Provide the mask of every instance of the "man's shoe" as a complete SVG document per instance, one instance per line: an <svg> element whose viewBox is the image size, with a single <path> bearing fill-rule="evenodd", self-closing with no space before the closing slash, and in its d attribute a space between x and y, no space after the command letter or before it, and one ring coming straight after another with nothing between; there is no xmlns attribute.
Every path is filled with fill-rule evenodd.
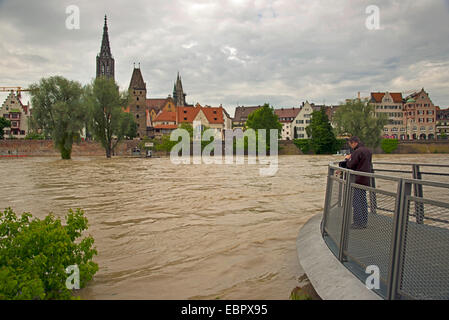
<svg viewBox="0 0 449 320"><path fill-rule="evenodd" d="M353 229L366 229L367 227L368 226L363 226L355 224L352 224L350 228Z"/></svg>

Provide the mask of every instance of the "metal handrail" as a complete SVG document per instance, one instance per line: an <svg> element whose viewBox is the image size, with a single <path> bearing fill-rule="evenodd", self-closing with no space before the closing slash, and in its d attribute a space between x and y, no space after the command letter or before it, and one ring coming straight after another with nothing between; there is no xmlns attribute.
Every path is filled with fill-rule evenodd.
<svg viewBox="0 0 449 320"><path fill-rule="evenodd" d="M348 246L349 228L353 203L352 190L357 188L370 193L370 200L375 202L369 204L371 211L385 211L391 214L392 223L389 253L388 279L382 279L388 290L383 294L386 299L410 298L414 295L401 290L401 280L404 276L404 260L407 232L407 227L410 222L409 217L416 217L416 225L424 225L425 221L436 222L446 225L445 229L449 234L449 221L438 217L425 216L424 204L435 206L444 210L449 209L449 203L424 198L423 186L435 187L449 190L449 183L426 180L421 179L423 174L429 174L445 176L449 176L445 173L424 173L420 171L420 167L441 168L449 168L449 165L423 164L374 163L384 165L412 165L412 171L406 172L411 174L411 178L404 178L356 171L345 168L340 168L337 163L330 163L328 169L328 177L325 201L325 207L321 230L323 238L329 237L339 252L333 252L344 265L351 256L347 251ZM373 182L371 187L356 185L355 180L356 176L370 177L372 182L379 180L393 181L397 183L397 188L396 192L387 191L376 188ZM329 235L329 230L327 226L327 221L332 205L332 210L340 208L340 234ZM388 196L395 199L395 210L382 210L382 204L378 202L377 194ZM334 182L339 184L337 202L331 200ZM415 203L415 213L410 212L410 200ZM343 174L341 178L335 179L336 170ZM400 170L389 170L389 172L404 172Z"/></svg>

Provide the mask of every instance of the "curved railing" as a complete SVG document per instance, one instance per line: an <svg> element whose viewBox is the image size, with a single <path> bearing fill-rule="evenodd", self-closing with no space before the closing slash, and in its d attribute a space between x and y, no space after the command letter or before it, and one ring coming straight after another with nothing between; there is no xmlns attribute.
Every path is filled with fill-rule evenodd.
<svg viewBox="0 0 449 320"><path fill-rule="evenodd" d="M329 248L343 265L384 299L449 299L449 165L374 163L374 173L363 173L341 168L336 164L329 164L323 220L321 226L322 235ZM356 184L356 176L370 177L370 186Z"/></svg>

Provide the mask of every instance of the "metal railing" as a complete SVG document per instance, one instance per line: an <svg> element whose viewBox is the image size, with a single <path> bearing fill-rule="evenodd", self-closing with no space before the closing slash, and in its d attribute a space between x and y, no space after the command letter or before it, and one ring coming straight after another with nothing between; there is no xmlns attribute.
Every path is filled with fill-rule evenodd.
<svg viewBox="0 0 449 320"><path fill-rule="evenodd" d="M449 299L449 182L449 165L378 163L374 163L374 173L363 173L341 168L334 164L329 165L323 220L321 226L322 235L329 248L339 260L344 265L363 282L371 275L364 272L368 266L375 266L379 269L380 286L373 290L384 299ZM356 183L357 177L368 177L370 181L369 186ZM428 176L432 177L432 181L422 179Z"/></svg>

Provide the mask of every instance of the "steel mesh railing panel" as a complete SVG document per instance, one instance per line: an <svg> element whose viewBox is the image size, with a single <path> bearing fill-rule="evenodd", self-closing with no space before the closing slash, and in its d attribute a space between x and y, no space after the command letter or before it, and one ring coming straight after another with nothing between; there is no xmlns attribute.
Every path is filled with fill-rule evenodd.
<svg viewBox="0 0 449 320"><path fill-rule="evenodd" d="M399 291L405 298L420 299L445 300L449 298L449 222L449 208L435 204L427 203L423 200L408 197L407 206L408 219L407 221L404 245L402 249L403 261L400 286ZM422 223L417 223L415 212L423 213Z"/></svg>
<svg viewBox="0 0 449 320"><path fill-rule="evenodd" d="M329 237L330 237L338 249L340 246L340 241L341 231L343 219L343 210L344 188L345 184L342 180L334 179L333 178L331 187L332 189L330 193L329 207L327 209L326 223L325 228Z"/></svg>
<svg viewBox="0 0 449 320"><path fill-rule="evenodd" d="M348 258L357 264L364 270L369 266L373 265L378 267L380 272L380 280L385 285L387 283L389 270L391 249L391 243L393 228L393 215L396 204L396 197L379 191L374 193L358 187L352 187L351 190L353 201L351 208L351 223L353 227L349 227L348 234L347 249L345 253ZM366 228L362 229L356 229L362 224L366 224ZM364 274L365 278L369 275Z"/></svg>
<svg viewBox="0 0 449 320"><path fill-rule="evenodd" d="M354 172L343 170L343 176L338 178L334 174L336 167L331 168L332 175L328 181L325 214L325 240L332 252L354 275L364 283L369 275L364 272L369 265L378 267L380 274L380 289L375 289L376 293L387 299L449 299L449 183L449 166L441 165L406 164L398 166L384 162L380 174L366 175L371 181L371 188L353 182L359 180Z"/></svg>

